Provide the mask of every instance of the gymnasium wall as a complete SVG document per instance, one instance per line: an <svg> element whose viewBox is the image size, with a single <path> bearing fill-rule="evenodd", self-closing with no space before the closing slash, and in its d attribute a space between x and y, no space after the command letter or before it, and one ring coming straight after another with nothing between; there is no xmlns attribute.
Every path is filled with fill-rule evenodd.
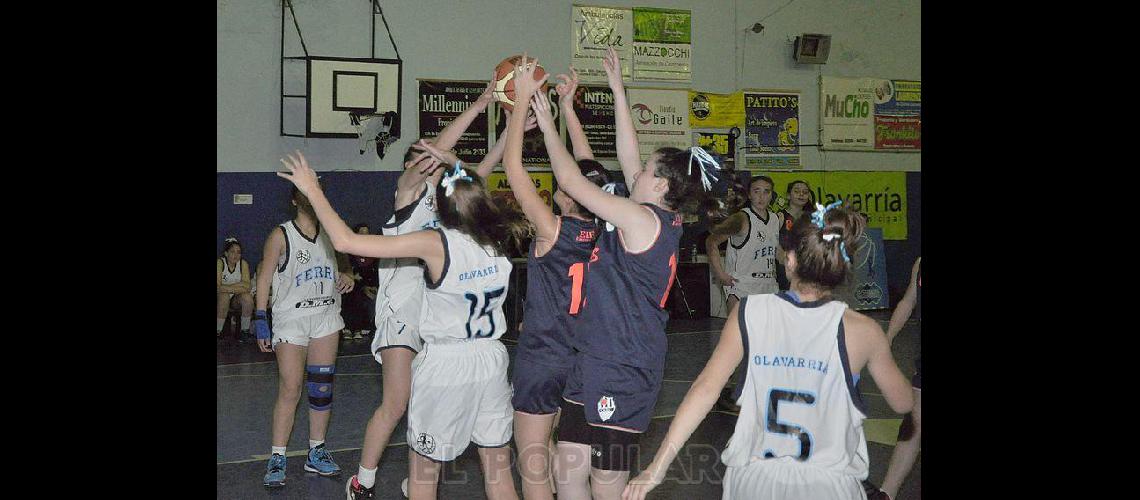
<svg viewBox="0 0 1140 500"><path fill-rule="evenodd" d="M265 234L276 223L287 219L288 183L271 174L281 166L278 159L291 150L302 149L321 173L335 207L349 223L366 221L375 226L389 215L400 153L416 138L416 78L487 79L494 65L505 56L527 50L553 74L567 71L571 55L571 0L482 0L475 2L433 0L380 2L403 61L402 136L382 161L373 154L359 155L355 139L292 138L279 136L279 80L282 29L280 0L217 0L217 114L218 250L225 235L237 235L244 243L244 256L253 263L258 260ZM579 1L581 5L677 7L693 11L693 80L690 85L630 82L626 85L686 88L720 93L745 88L800 89L802 96L800 144L819 144L819 75L921 80L920 2L916 0L773 0L643 1ZM900 295L919 245L921 153L820 152L817 147L801 147L805 170L887 170L908 172L909 240L886 242L892 302ZM297 19L310 55L368 58L372 17L368 0L292 0ZM796 65L791 59L791 38L804 32L832 34L830 61L824 65ZM395 58L383 23L377 17L375 55L380 58ZM285 14L286 55L302 55L291 15ZM253 205L232 205L233 193L254 194ZM766 27L759 35L747 29L759 20Z"/></svg>

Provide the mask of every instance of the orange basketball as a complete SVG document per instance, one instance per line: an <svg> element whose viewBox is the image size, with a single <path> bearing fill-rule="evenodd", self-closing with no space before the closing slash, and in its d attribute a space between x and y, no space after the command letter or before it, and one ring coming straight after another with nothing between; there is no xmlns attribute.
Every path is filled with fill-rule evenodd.
<svg viewBox="0 0 1140 500"><path fill-rule="evenodd" d="M514 71L522 56L520 55L515 55L505 59L496 66L495 71L495 83L493 94L496 100L500 102L500 106L505 110L512 111L515 103L514 79ZM546 73L543 67L539 65L534 72L535 81L540 80L545 77ZM539 91L543 92L547 92L548 88L548 84L543 84Z"/></svg>

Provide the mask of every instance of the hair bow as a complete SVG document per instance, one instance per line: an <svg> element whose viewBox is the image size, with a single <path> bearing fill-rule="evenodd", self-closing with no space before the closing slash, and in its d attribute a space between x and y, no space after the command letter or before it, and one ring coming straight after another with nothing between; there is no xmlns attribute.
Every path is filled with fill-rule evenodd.
<svg viewBox="0 0 1140 500"><path fill-rule="evenodd" d="M465 180L469 182L473 180L462 167L462 161L457 161L454 167L450 172L446 172L441 180L441 184L445 189L445 196L450 197L453 193L455 188L454 185L458 180Z"/></svg>
<svg viewBox="0 0 1140 500"><path fill-rule="evenodd" d="M822 229L825 226L824 217L827 211L839 206L844 202L840 199L826 206L819 203L815 204L817 210L811 214L811 218L812 222Z"/></svg>

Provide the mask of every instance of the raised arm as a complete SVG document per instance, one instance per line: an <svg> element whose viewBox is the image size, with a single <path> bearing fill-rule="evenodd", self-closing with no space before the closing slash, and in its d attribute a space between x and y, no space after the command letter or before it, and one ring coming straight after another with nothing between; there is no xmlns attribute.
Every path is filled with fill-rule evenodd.
<svg viewBox="0 0 1140 500"><path fill-rule="evenodd" d="M433 142L435 147L442 150L450 150L457 144L462 135L478 115L487 109L488 105L493 101L494 78L492 77L483 93L464 111L442 130Z"/></svg>
<svg viewBox="0 0 1140 500"><path fill-rule="evenodd" d="M621 74L620 59L613 47L607 49L607 54L603 60L603 66L607 75L607 79L614 96L617 155L627 186L632 186L634 177L641 167L641 163L635 131Z"/></svg>
<svg viewBox="0 0 1140 500"><path fill-rule="evenodd" d="M501 138L495 142L495 143L476 169L477 175L484 179L492 172L494 167L503 161L503 157L506 144L506 140ZM524 133L535 128L538 124L533 116L529 116L525 124ZM503 110L510 121L512 115L510 111Z"/></svg>
<svg viewBox="0 0 1140 500"><path fill-rule="evenodd" d="M669 464L675 459L678 453L715 404L721 392L744 355L743 343L738 322L739 305L732 308L725 323L720 340L707 364L690 388L680 405L663 441L649 467L628 484L622 496L622 500L643 500L646 494L662 482L665 477Z"/></svg>
<svg viewBox="0 0 1140 500"><path fill-rule="evenodd" d="M533 75L538 60L528 60L525 51L521 63L516 66L514 79L516 98L515 111L509 119L506 131L506 141L499 141L507 146L504 158L504 168L509 183L517 201L527 218L536 227L536 254L542 255L549 251L555 240L558 229L558 221L551 209L543 201L522 164L522 148L525 120L528 115L532 97L543 82L536 82ZM548 155L555 156L552 145L547 143ZM558 147L564 155L566 150L559 142ZM543 129L544 139L547 132Z"/></svg>
<svg viewBox="0 0 1140 500"><path fill-rule="evenodd" d="M563 81L556 86L556 90L559 96L560 111L566 124L567 133L571 141L575 160L590 159L595 159L594 155L574 109L574 95L579 83L579 77L572 65L570 69L572 76L560 74L556 77Z"/></svg>
<svg viewBox="0 0 1140 500"><path fill-rule="evenodd" d="M746 227L748 216L743 212L738 212L710 229L710 233L706 240L706 251L708 260L716 278L722 285L729 286L733 285L737 280L726 272L723 265L723 259L720 254L719 245L728 240L731 236L740 234Z"/></svg>
<svg viewBox="0 0 1140 500"><path fill-rule="evenodd" d="M412 161L405 165L405 169L397 181L397 194L393 210L398 210L405 207L418 199L425 186L427 180L441 164L438 160L431 156L428 152L424 151L415 157Z"/></svg>
<svg viewBox="0 0 1140 500"><path fill-rule="evenodd" d="M310 168L303 154L297 151L296 156L290 155L281 161L290 172L277 172L277 175L290 181L306 196L312 205L320 223L327 232L335 249L339 252L368 257L396 258L401 257L416 257L422 259L431 268L442 268L444 252L440 238L434 231L419 231L399 236L363 235L354 232L335 211L331 206L319 185L315 172Z"/></svg>
<svg viewBox="0 0 1140 500"><path fill-rule="evenodd" d="M584 177L573 158L561 143L550 112L549 102L543 93L536 93L532 99L539 126L543 130L545 144L550 155L552 168L561 190L597 216L621 229L626 242L632 251L639 251L651 244L659 228L657 219L650 210L627 198L617 196L607 193Z"/></svg>
<svg viewBox="0 0 1140 500"><path fill-rule="evenodd" d="M917 278L921 257L919 257L912 266L911 278L907 289L902 298L897 305L890 319L886 333L888 344L893 344L893 340L901 330L912 313L917 301Z"/></svg>

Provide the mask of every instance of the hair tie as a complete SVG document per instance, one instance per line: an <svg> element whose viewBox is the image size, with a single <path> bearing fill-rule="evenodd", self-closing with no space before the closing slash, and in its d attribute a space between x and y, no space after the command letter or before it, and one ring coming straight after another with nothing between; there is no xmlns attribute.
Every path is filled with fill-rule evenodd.
<svg viewBox="0 0 1140 500"><path fill-rule="evenodd" d="M841 253L841 254L844 260L850 264L851 260L847 253L845 249L845 243L841 240L839 246Z"/></svg>
<svg viewBox="0 0 1140 500"><path fill-rule="evenodd" d="M713 182L719 181L719 177L714 173L710 172L710 167L714 170L719 170L720 166L714 157L701 147L694 146L690 148L690 157L688 167L688 175L691 175L693 161L696 160L701 170L701 181L704 188L707 191L711 190Z"/></svg>
<svg viewBox="0 0 1140 500"><path fill-rule="evenodd" d="M826 212L841 205L843 202L842 198L826 206L819 203L815 204L817 210L811 214L811 221L821 229L825 227L824 217Z"/></svg>
<svg viewBox="0 0 1140 500"><path fill-rule="evenodd" d="M462 167L462 162L457 160L455 165L451 172L446 172L441 181L440 185L445 188L445 196L449 197L453 194L455 187L455 183L459 180L465 180L469 182L473 180Z"/></svg>
<svg viewBox="0 0 1140 500"><path fill-rule="evenodd" d="M228 243L233 242L235 243L238 242L237 238L235 237L229 237L225 239L224 242Z"/></svg>

